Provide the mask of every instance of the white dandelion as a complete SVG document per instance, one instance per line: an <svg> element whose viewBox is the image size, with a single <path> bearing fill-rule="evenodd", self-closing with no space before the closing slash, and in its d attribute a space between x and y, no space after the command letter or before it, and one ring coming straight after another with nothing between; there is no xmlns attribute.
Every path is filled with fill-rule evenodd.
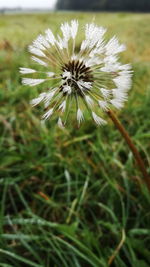
<svg viewBox="0 0 150 267"><path fill-rule="evenodd" d="M54 36L53 32L49 29L46 30L44 35L39 35L29 47L29 50L32 55L31 57L33 61L41 66L39 71L33 68L20 68L20 73L30 75L29 78L22 78L22 84L30 86L40 86L40 84L46 82L46 90L30 102L34 106L43 103L46 113L41 117L45 120L53 116L53 114L58 114L58 125L62 128L64 127L71 113L70 110L75 109L77 121L79 125L83 122L87 113L86 110L97 125L102 125L106 124L103 114L113 108L119 109L123 107L128 96L128 92L131 87L131 82L132 72L130 64L121 64L119 60L119 54L125 50L125 45L119 43L118 39L114 36L108 41L105 40L105 36L106 29L98 26L93 23L85 25L85 38L81 43L79 48L75 46L75 40L78 33L79 24L75 19L70 22L62 23L60 28L61 34L56 36Z"/></svg>

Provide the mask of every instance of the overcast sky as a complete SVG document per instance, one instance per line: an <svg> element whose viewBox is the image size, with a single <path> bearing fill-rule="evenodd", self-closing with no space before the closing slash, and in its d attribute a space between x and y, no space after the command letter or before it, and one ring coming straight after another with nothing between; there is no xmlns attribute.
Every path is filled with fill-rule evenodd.
<svg viewBox="0 0 150 267"><path fill-rule="evenodd" d="M4 7L15 8L13 7L18 7L33 8L31 7L36 8L53 8L55 3L56 3L57 0L0 0L0 8Z"/></svg>

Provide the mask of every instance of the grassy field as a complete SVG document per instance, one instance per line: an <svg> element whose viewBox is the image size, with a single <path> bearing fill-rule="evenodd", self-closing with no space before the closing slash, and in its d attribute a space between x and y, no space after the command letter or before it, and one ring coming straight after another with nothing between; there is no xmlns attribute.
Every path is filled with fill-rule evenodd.
<svg viewBox="0 0 150 267"><path fill-rule="evenodd" d="M37 89L21 86L21 78L18 72L19 67L30 67L30 61L27 47L38 34L50 26L56 34L62 21L78 18L82 26L94 18L97 24L108 27L108 36L115 34L127 45L128 49L122 56L122 61L126 63L131 62L134 70L133 87L129 94L129 99L122 111L118 112L118 116L129 133L141 154L149 172L150 170L150 131L150 46L150 36L149 32L150 14L104 13L52 13L52 14L18 15L0 15L0 22L0 158L0 267L26 267L30 266L41 267L78 267L99 266L106 267L110 265L116 267L150 267L150 195L144 187L139 187L138 180L142 178L131 153L119 133L110 120L107 126L97 128L91 120L87 121L80 129L76 128L74 122L63 132L55 126L55 121L48 121L45 126L41 126L40 119L41 112L38 108L32 109L28 102L37 95Z"/></svg>

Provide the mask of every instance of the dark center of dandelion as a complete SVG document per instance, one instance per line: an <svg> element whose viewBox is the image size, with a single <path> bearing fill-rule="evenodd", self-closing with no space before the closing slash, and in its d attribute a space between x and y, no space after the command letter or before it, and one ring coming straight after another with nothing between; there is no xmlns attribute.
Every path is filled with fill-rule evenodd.
<svg viewBox="0 0 150 267"><path fill-rule="evenodd" d="M91 67L84 66L86 65L82 62L76 61L72 60L74 61L70 61L63 66L62 69L63 73L62 74L62 78L64 81L64 82L61 87L62 91L65 86L70 86L72 90L77 92L78 93L83 94L83 90L89 90L93 82L93 78L92 71L90 68Z"/></svg>

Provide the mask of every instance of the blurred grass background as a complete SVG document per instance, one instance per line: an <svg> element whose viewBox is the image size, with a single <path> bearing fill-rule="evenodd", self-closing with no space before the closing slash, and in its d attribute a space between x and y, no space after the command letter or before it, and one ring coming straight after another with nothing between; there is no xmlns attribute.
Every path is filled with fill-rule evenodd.
<svg viewBox="0 0 150 267"><path fill-rule="evenodd" d="M28 102L37 95L37 88L29 88L21 85L21 78L18 71L18 67L30 67L31 63L27 47L37 35L49 27L57 34L61 22L75 18L79 19L80 25L80 33L82 38L84 24L93 20L98 24L108 28L108 36L117 35L121 41L127 45L127 51L121 56L124 63L131 62L134 70L133 87L129 94L129 99L124 108L118 114L121 121L128 131L141 154L149 172L150 161L149 157L150 149L150 122L149 118L150 110L150 36L149 32L150 14L108 13L56 13L47 14L21 15L0 15L0 22L0 158L0 195L1 199L0 220L0 267L12 267L33 266L37 267L62 266L69 267L92 266L108 266L112 262L111 266L118 267L150 267L149 251L150 247L150 196L144 187L139 188L138 180L142 178L136 166L132 155L121 136L110 121L107 126L98 128L90 120L84 123L79 130L74 122L64 131L58 130L55 121L48 121L44 127L40 122L40 112L39 108L32 109Z"/></svg>

